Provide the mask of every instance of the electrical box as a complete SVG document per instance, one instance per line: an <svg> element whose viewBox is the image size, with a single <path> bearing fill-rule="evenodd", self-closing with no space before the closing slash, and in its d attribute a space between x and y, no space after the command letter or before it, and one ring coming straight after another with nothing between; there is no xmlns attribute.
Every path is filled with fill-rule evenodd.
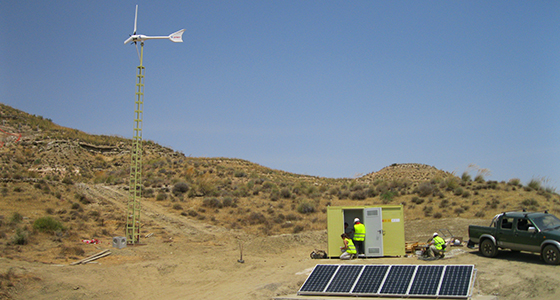
<svg viewBox="0 0 560 300"><path fill-rule="evenodd" d="M327 251L328 257L339 257L341 253L340 247L344 245L340 235L345 232L344 223L348 223L348 228L353 228L355 218L359 218L361 223L365 224L366 232L366 237L364 243L365 257L401 256L405 256L404 214L402 205L380 205L378 206L335 207L328 206L327 211L327 222L328 246Z"/></svg>
<svg viewBox="0 0 560 300"><path fill-rule="evenodd" d="M125 247L126 247L127 242L126 241L126 237L113 237L112 247L113 246L115 248L121 249Z"/></svg>

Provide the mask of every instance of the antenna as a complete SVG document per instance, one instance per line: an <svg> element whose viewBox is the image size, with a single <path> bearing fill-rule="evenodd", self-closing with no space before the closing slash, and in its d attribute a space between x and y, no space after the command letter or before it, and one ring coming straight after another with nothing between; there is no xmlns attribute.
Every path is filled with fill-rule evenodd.
<svg viewBox="0 0 560 300"><path fill-rule="evenodd" d="M134 133L133 144L131 152L131 167L129 189L130 196L127 211L127 223L125 233L127 244L139 244L140 238L140 216L141 208L140 203L142 192L142 133L144 93L144 79L143 52L144 41L154 39L168 39L174 42L183 42L182 37L185 29L180 30L167 36L155 36L137 35L137 27L138 5L136 5L134 24L134 29L132 35L124 41L125 45L129 43L134 43L138 52L137 43L140 42L140 50L139 54L140 64L137 68L138 69L136 85L136 97L134 114Z"/></svg>

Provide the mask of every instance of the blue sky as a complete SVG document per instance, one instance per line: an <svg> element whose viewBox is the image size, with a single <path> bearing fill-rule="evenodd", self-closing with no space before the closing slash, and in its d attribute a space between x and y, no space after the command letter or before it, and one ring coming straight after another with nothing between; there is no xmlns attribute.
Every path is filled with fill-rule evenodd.
<svg viewBox="0 0 560 300"><path fill-rule="evenodd" d="M57 124L91 133L132 137L136 73L139 60L134 45L122 45L133 29L135 4L139 5L138 34L166 35L184 28L183 44L160 40L147 41L144 48L145 84L144 124L143 137L195 157L224 157L245 159L271 168L302 174L337 178L350 177L377 171L393 163L423 163L461 175L471 163L491 171L487 179L503 181L519 177L524 184L533 178L545 178L549 186L558 187L560 183L560 121L560 1L0 1L0 102L30 113L52 119Z"/></svg>

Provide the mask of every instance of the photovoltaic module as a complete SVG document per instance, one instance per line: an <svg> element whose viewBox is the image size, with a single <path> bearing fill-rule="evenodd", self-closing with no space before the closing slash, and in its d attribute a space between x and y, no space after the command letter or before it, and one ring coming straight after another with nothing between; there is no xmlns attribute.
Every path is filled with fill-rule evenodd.
<svg viewBox="0 0 560 300"><path fill-rule="evenodd" d="M336 295L359 296L414 296L440 298L467 298L471 296L475 273L474 265L317 265L299 290L297 295Z"/></svg>

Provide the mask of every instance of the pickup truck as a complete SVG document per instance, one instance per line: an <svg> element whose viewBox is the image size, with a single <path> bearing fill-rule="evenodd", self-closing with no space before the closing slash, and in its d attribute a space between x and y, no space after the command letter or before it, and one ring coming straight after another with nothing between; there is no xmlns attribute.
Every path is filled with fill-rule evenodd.
<svg viewBox="0 0 560 300"><path fill-rule="evenodd" d="M500 249L509 249L513 251L526 251L536 253L540 253L542 259L548 264L552 264L556 265L560 264L560 219L553 215L546 212L542 213L514 212L506 212L497 215L493 218L489 227L484 226L470 225L468 230L469 234L469 239L468 246L472 248L475 244L479 244L479 250L482 255L486 257L494 257L498 255Z"/></svg>

